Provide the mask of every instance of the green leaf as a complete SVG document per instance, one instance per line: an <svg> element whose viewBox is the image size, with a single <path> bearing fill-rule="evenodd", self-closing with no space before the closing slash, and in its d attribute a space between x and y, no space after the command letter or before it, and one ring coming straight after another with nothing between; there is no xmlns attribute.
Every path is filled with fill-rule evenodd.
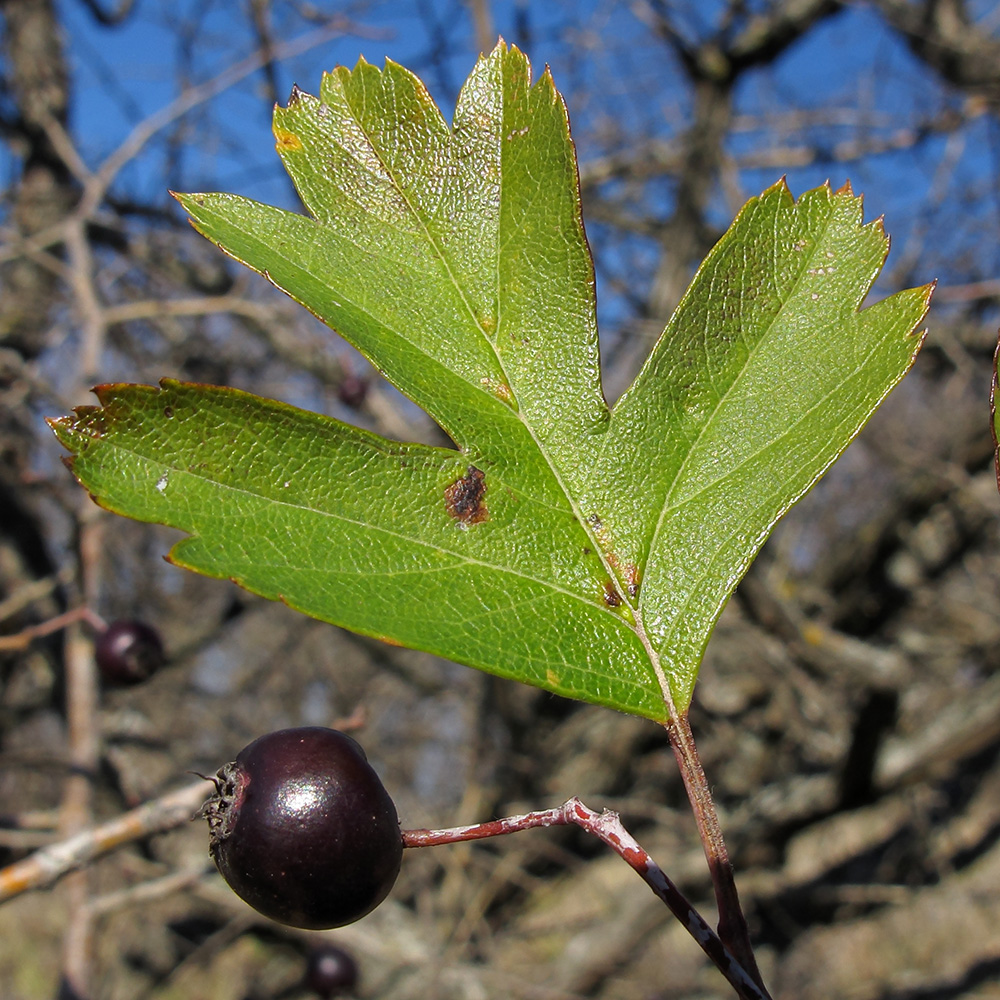
<svg viewBox="0 0 1000 1000"><path fill-rule="evenodd" d="M663 709L647 662L626 614L607 608L604 599L607 576L584 531L570 513L519 493L496 474L470 475L470 462L455 450L394 443L332 419L234 390L164 380L161 388L116 384L97 389L102 406L85 408L54 426L61 440L76 453L74 472L105 507L138 519L169 524L191 534L172 549L172 562L216 577L232 579L251 590L359 632L422 649L578 697L662 719Z"/></svg>
<svg viewBox="0 0 1000 1000"><path fill-rule="evenodd" d="M230 390L164 381L159 388L118 385L98 389L100 404L53 423L81 481L103 505L128 516L170 524L189 534L171 553L177 563L282 600L316 617L574 697L660 720L687 710L705 645L722 606L774 524L840 454L913 361L931 288L912 289L858 311L883 263L889 242L879 222L863 226L860 201L848 190L816 189L794 201L782 182L748 204L706 261L633 386L610 412L601 391L592 267L581 221L575 158L564 105L547 72L532 86L526 57L502 45L475 66L449 128L418 79L392 62L380 71L365 63L324 76L319 99L297 91L275 117L276 146L310 214L308 218L227 194L178 195L198 230L300 302L348 339L449 433L459 450L398 445L334 420Z"/></svg>

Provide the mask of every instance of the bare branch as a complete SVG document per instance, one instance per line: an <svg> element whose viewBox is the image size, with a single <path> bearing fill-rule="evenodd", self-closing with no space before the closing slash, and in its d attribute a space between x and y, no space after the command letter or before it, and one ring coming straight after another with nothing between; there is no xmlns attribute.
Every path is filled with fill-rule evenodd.
<svg viewBox="0 0 1000 1000"><path fill-rule="evenodd" d="M127 844L151 835L168 831L189 821L214 788L206 779L163 795L103 824L41 849L25 859L0 870L0 903L26 892L50 885L70 872L80 869L99 857Z"/></svg>
<svg viewBox="0 0 1000 1000"><path fill-rule="evenodd" d="M892 27L902 35L913 52L950 82L965 89L981 91L993 102L1000 100L1000 40L983 32L969 17L963 0L925 0L915 3L908 0L874 0L874 5Z"/></svg>

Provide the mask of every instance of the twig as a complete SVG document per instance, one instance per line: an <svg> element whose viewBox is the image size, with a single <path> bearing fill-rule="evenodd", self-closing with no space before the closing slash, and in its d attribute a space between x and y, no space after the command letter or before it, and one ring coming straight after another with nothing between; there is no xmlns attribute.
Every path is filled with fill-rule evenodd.
<svg viewBox="0 0 1000 1000"><path fill-rule="evenodd" d="M121 908L159 899L191 886L201 879L205 872L205 865L197 868L187 868L159 878L148 880L118 891L108 893L92 900L89 906L90 915L94 917L105 915Z"/></svg>
<svg viewBox="0 0 1000 1000"><path fill-rule="evenodd" d="M81 605L38 624L30 626L15 634L0 636L0 652L20 651L27 648L34 640L51 634L79 621L85 621L99 631L105 627L105 621L87 605Z"/></svg>
<svg viewBox="0 0 1000 1000"><path fill-rule="evenodd" d="M212 791L212 785L207 779L163 795L107 822L39 850L27 858L0 870L0 903L26 892L50 885L67 874L88 864L96 858L120 847L153 834L168 831L190 820Z"/></svg>
<svg viewBox="0 0 1000 1000"><path fill-rule="evenodd" d="M109 188L119 173L145 146L153 137L189 111L223 92L258 70L270 59L278 61L296 56L320 45L353 26L344 17L330 20L325 26L278 45L269 53L258 52L232 65L212 79L187 89L171 102L136 125L119 146L94 171L88 168L65 129L52 119L44 123L49 137L55 140L61 156L83 185L83 194L71 215L19 241L14 241L0 253L0 261L37 252L52 244L62 242L72 221L88 220L94 217Z"/></svg>
<svg viewBox="0 0 1000 1000"><path fill-rule="evenodd" d="M32 604L47 597L58 587L69 581L72 577L72 573L64 571L24 584L13 591L9 597L0 602L0 622L5 621Z"/></svg>
<svg viewBox="0 0 1000 1000"><path fill-rule="evenodd" d="M748 929L739 899L733 871L710 789L700 759L686 713L678 713L667 726L670 741L694 815L706 856L715 893L719 915L718 933L720 938L739 959L742 967L752 976L759 989L763 991L763 983L753 952Z"/></svg>
<svg viewBox="0 0 1000 1000"><path fill-rule="evenodd" d="M333 19L325 26L275 46L269 51L258 50L250 56L234 64L213 78L186 90L173 101L138 124L115 151L109 155L94 174L92 183L87 185L77 213L88 218L103 199L108 188L123 167L137 155L150 139L184 114L222 92L266 65L270 61L278 62L301 54L324 43L344 31L347 22L341 19Z"/></svg>
<svg viewBox="0 0 1000 1000"><path fill-rule="evenodd" d="M247 316L262 322L272 321L278 311L272 304L247 299L231 294L215 296L201 296L188 298L140 300L105 306L104 317L108 326L143 319L156 319L165 317L201 316L222 313L229 313Z"/></svg>
<svg viewBox="0 0 1000 1000"><path fill-rule="evenodd" d="M60 834L71 836L89 827L93 823L92 802L93 796L92 781L98 769L100 757L100 739L97 726L98 686L93 644L77 622L69 625L64 632L64 658L68 749L71 771L65 782L60 810ZM92 958L92 921L87 909L90 893L89 873L81 871L71 876L65 888L68 919L63 941L63 974L65 980L80 997L89 995ZM102 528L100 513L88 507L78 515L79 531L78 550L80 586L85 606L97 596L101 560Z"/></svg>
<svg viewBox="0 0 1000 1000"><path fill-rule="evenodd" d="M643 879L673 913L730 983L743 1000L770 1000L769 996L741 964L677 887L623 826L617 813L606 810L598 814L575 797L558 807L468 826L437 830L418 829L403 831L404 846L410 848L431 846L482 839L540 827L576 825L596 836L618 853Z"/></svg>
<svg viewBox="0 0 1000 1000"><path fill-rule="evenodd" d="M64 632L64 655L68 741L71 770L65 782L61 806L60 834L70 836L87 827L92 820L92 781L97 769L99 757L98 738L95 721L98 694L92 644L83 634L79 623L73 623ZM65 903L68 919L63 939L63 977L80 997L89 995L92 934L92 923L86 911L90 893L88 873L82 871L74 874L65 887Z"/></svg>
<svg viewBox="0 0 1000 1000"><path fill-rule="evenodd" d="M493 25L489 0L466 0L474 27L475 44L482 54L488 54L496 42L496 36Z"/></svg>

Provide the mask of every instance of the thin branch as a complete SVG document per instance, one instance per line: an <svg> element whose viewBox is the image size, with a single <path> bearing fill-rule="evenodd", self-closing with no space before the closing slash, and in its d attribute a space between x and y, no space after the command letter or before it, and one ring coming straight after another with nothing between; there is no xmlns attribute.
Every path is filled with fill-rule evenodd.
<svg viewBox="0 0 1000 1000"><path fill-rule="evenodd" d="M47 597L55 590L69 581L72 577L72 572L68 568L60 572L22 585L16 589L4 600L0 602L0 623L5 621L34 603ZM5 636L0 639L0 643L11 637Z"/></svg>
<svg viewBox="0 0 1000 1000"><path fill-rule="evenodd" d="M202 316L211 314L226 313L248 317L263 322L271 322L280 311L274 304L255 301L231 294L213 296L197 296L188 298L139 300L106 306L104 310L104 319L108 325L166 317Z"/></svg>
<svg viewBox="0 0 1000 1000"><path fill-rule="evenodd" d="M205 866L194 868L186 868L162 877L142 882L117 891L108 893L92 900L89 906L90 916L102 916L125 907L157 900L191 886L198 882L205 875Z"/></svg>
<svg viewBox="0 0 1000 1000"><path fill-rule="evenodd" d="M439 830L416 829L403 831L404 846L408 848L424 847L489 838L533 828L572 825L576 825L596 836L618 853L640 876L667 906L744 1000L770 1000L768 995L724 944L696 909L622 824L618 814L608 810L598 813L574 797L561 806L473 825Z"/></svg>
<svg viewBox="0 0 1000 1000"><path fill-rule="evenodd" d="M20 651L28 648L33 641L51 634L79 621L86 621L98 630L106 626L104 620L86 605L82 605L60 614L36 625L30 626L15 634L0 636L0 652Z"/></svg>
<svg viewBox="0 0 1000 1000"><path fill-rule="evenodd" d="M474 30L475 44L481 53L486 54L496 45L497 37L494 29L489 0L465 0L470 12Z"/></svg>
<svg viewBox="0 0 1000 1000"><path fill-rule="evenodd" d="M68 222L72 219L90 219L94 217L109 188L121 170L160 132L189 111L223 92L258 70L270 59L280 60L299 55L322 44L350 27L351 23L342 18L336 18L323 27L276 46L270 53L258 52L232 65L212 79L187 89L174 100L136 125L115 151L108 156L96 171L89 171L64 129L65 140L60 143L60 156L83 183L83 194L70 217L63 219L4 248L0 261L35 253L64 240ZM60 130L49 119L45 124L48 137L58 137Z"/></svg>
<svg viewBox="0 0 1000 1000"><path fill-rule="evenodd" d="M261 68L271 60L278 61L301 54L324 43L342 32L345 23L337 18L324 27L278 45L268 51L259 51L233 65L212 79L187 89L173 101L137 125L116 150L106 158L86 189L78 211L81 216L88 217L97 207L111 183L124 166L133 159L154 136L187 112L211 99Z"/></svg>
<svg viewBox="0 0 1000 1000"><path fill-rule="evenodd" d="M83 4L87 8L98 23L104 26L117 26L129 17L134 8L134 0L119 0L117 7L109 11L104 9L97 0L82 0Z"/></svg>
<svg viewBox="0 0 1000 1000"><path fill-rule="evenodd" d="M171 830L190 820L212 791L213 785L207 779L166 794L148 802L105 823L43 848L26 858L0 870L0 903L26 892L50 885L69 873L87 865L97 858L124 845L154 834Z"/></svg>

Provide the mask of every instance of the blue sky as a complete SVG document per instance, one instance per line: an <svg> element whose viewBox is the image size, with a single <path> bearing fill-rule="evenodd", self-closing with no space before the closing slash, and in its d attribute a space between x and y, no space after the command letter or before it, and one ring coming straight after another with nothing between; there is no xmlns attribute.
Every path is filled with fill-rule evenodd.
<svg viewBox="0 0 1000 1000"><path fill-rule="evenodd" d="M533 3L491 2L494 29L511 41L525 41L537 71L548 62L567 97L581 160L615 152L645 138L670 138L688 123L687 91L669 51L632 12L631 4L598 1ZM735 131L728 148L735 160L776 139L774 127L793 110L825 110L829 121L807 132L791 130L776 133L790 148L814 140L832 153L844 140L883 137L961 101L947 92L867 8L851 8L824 22L793 47L769 71L746 75L736 91L737 115L766 122L770 130ZM177 95L180 79L201 83L247 56L256 47L245 17L246 4L232 0L138 0L135 14L120 28L97 27L78 0L61 0L74 76L73 133L86 160L95 167L142 119L168 104ZM919 282L934 276L992 277L999 265L995 239L985 249L980 231L996 221L994 137L986 117L954 136L934 136L917 149L885 153L848 166L832 158L800 167L792 161L737 172L737 190L719 198L711 222L721 229L730 221L739 203L786 173L794 193L828 180L838 187L849 175L856 190L865 193L868 216L883 214L899 249L920 234L927 236L927 268L898 278ZM116 195L170 207L166 186L187 190L231 190L292 208L296 201L273 150L269 99L263 75L259 71L163 131L119 177ZM354 63L362 52L373 64L392 57L421 75L449 118L455 97L478 52L466 4L460 0L316 4L325 11L353 12L358 29L280 63L276 71L279 100L285 100L293 83L315 92L322 70ZM606 264L647 281L658 248L638 237L629 252ZM665 178L651 182L640 192L636 208L666 219L672 205L673 183ZM302 35L309 27L279 3L274 29L282 40ZM601 297L604 322L622 322L629 310L608 293ZM197 20L197 29L180 42L177 27ZM442 48L452 55L440 64L434 58ZM710 16L710 4L690 8Z"/></svg>

